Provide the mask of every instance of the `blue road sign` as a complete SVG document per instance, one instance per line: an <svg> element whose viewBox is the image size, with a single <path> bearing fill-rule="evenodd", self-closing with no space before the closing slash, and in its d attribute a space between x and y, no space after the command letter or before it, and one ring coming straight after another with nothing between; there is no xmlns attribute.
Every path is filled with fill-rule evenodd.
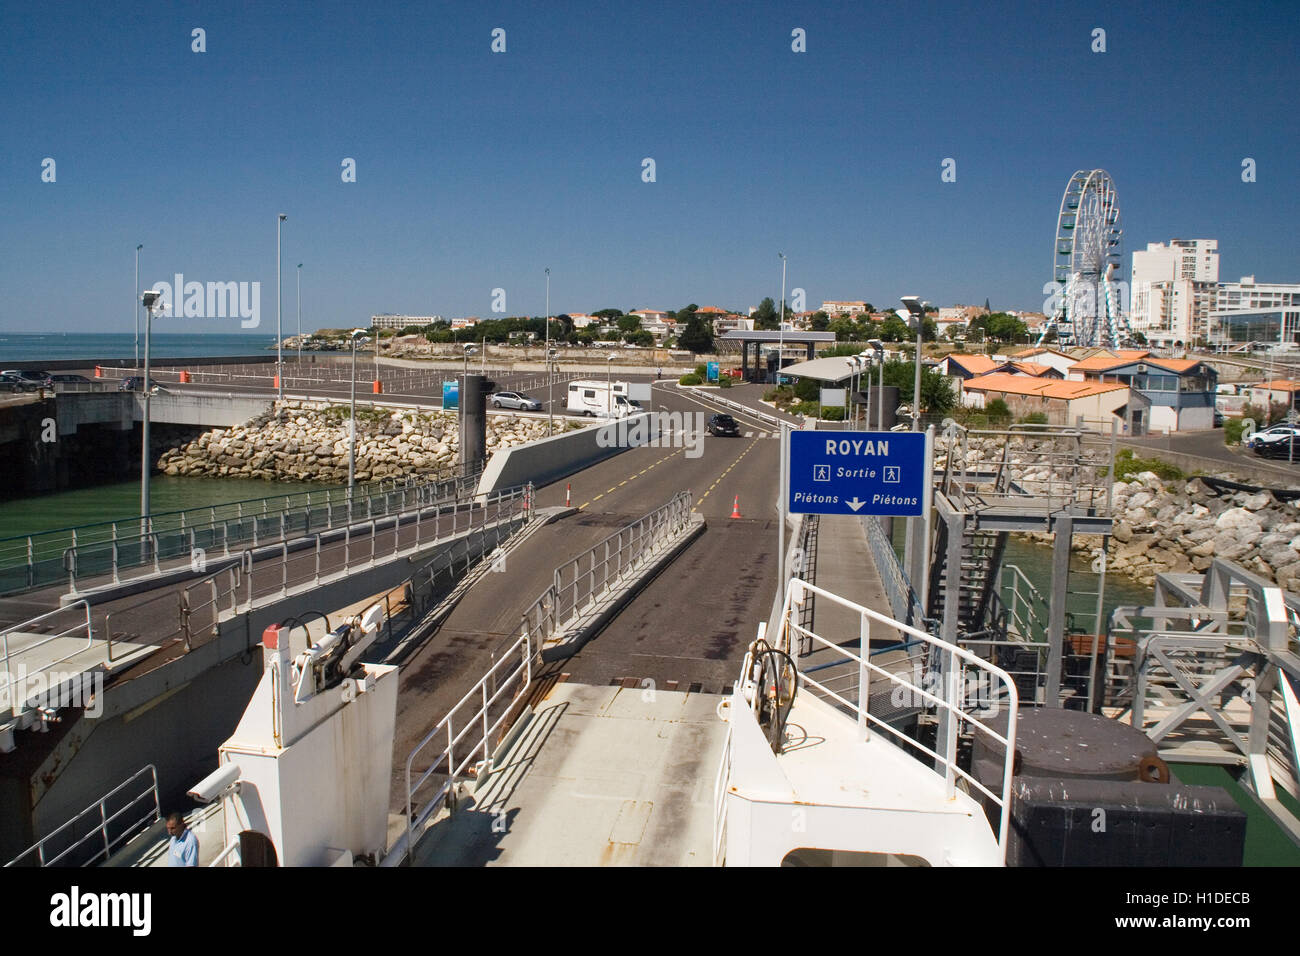
<svg viewBox="0 0 1300 956"><path fill-rule="evenodd" d="M445 409L454 409L458 408L458 381L444 381L442 384L442 407Z"/></svg>
<svg viewBox="0 0 1300 956"><path fill-rule="evenodd" d="M791 431L789 435L788 488L788 508L791 513L838 515L919 516L923 514L926 484L926 436L918 432L802 431Z"/></svg>
<svg viewBox="0 0 1300 956"><path fill-rule="evenodd" d="M708 362L706 366L707 380L711 382L716 382L719 378L719 363L715 361L713 362Z"/></svg>

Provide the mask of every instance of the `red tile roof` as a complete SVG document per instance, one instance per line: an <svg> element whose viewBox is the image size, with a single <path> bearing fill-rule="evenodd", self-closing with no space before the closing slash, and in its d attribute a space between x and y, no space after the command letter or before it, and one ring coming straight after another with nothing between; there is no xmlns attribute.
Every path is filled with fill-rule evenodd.
<svg viewBox="0 0 1300 956"><path fill-rule="evenodd" d="M1124 384L1089 381L1067 381L1017 375L1008 373L993 373L970 379L962 385L965 390L1041 396L1054 399L1071 400L1118 390L1128 390Z"/></svg>

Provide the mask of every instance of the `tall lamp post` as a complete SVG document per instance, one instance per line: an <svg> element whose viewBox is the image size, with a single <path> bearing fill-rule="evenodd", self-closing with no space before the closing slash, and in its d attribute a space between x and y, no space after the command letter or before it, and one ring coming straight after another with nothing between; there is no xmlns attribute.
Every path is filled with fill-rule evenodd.
<svg viewBox="0 0 1300 956"><path fill-rule="evenodd" d="M287 219L286 214L278 214L277 223L277 361L276 368L277 390L277 402L283 402L283 367L282 344L281 307L281 223Z"/></svg>
<svg viewBox="0 0 1300 956"><path fill-rule="evenodd" d="M549 323L550 317L549 294L550 270L548 266L544 271L546 276L546 307L545 330L546 368L548 392L548 436L553 434L553 416L551 405L553 399L551 365L552 356L549 341Z"/></svg>
<svg viewBox="0 0 1300 956"><path fill-rule="evenodd" d="M867 341L876 354L876 361L879 367L879 381L877 395L877 431L883 431L883 370L884 366L883 343L880 339L874 339Z"/></svg>
<svg viewBox="0 0 1300 956"><path fill-rule="evenodd" d="M607 417L612 419L612 385L611 381L612 363L618 355L615 353L611 353L606 356L607 368Z"/></svg>
<svg viewBox="0 0 1300 956"><path fill-rule="evenodd" d="M139 274L139 266L140 252L143 247L141 243L136 246L135 267L135 293L134 316L134 346L135 352L134 367L138 369L140 365L139 342L139 313L140 305Z"/></svg>
<svg viewBox="0 0 1300 956"><path fill-rule="evenodd" d="M150 415L151 383L149 379L151 330L152 313L160 303L163 294L157 290L150 290L142 294L141 298L146 311L143 393L144 399L142 429L141 496L141 514L142 534L147 535L150 529L150 474L151 470L150 449Z"/></svg>
<svg viewBox="0 0 1300 956"><path fill-rule="evenodd" d="M778 253L782 263L782 285L778 331L778 355L776 385L779 387L781 383L781 370L783 366L784 311L784 302L786 282L786 269L787 261L784 253Z"/></svg>
<svg viewBox="0 0 1300 956"><path fill-rule="evenodd" d="M548 436L553 434L553 406L552 401L553 397L552 382L553 363L556 356L556 350L547 348L546 357L546 365L548 385Z"/></svg>
<svg viewBox="0 0 1300 956"><path fill-rule="evenodd" d="M907 309L910 317L915 325L917 337L914 359L915 368L914 373L914 390L912 414L912 431L919 431L921 422L920 401L923 324L924 308L917 296L902 296L901 300Z"/></svg>
<svg viewBox="0 0 1300 956"><path fill-rule="evenodd" d="M366 333L364 329L354 329L350 334L352 357L351 392L350 397L348 490L347 494L349 523L352 516L352 506L355 484L356 437L355 412L357 369L357 340Z"/></svg>
<svg viewBox="0 0 1300 956"><path fill-rule="evenodd" d="M297 268L297 285L296 298L297 320L297 359L299 366L301 366L302 350L301 325L301 270L304 263L298 263ZM301 368L299 368L299 374L301 374Z"/></svg>

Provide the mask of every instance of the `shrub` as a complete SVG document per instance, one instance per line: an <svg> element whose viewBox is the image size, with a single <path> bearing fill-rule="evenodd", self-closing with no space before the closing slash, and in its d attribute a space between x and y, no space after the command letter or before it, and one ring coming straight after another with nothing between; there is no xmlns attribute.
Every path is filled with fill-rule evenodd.
<svg viewBox="0 0 1300 956"><path fill-rule="evenodd" d="M702 384L702 377L698 374L690 373L680 377L679 384L686 386L697 386Z"/></svg>
<svg viewBox="0 0 1300 956"><path fill-rule="evenodd" d="M707 378L707 364L702 363L695 366L694 374L702 380Z"/></svg>
<svg viewBox="0 0 1300 956"><path fill-rule="evenodd" d="M1244 418L1232 418L1224 420L1223 431L1224 443L1227 445L1236 445L1240 443L1243 433Z"/></svg>
<svg viewBox="0 0 1300 956"><path fill-rule="evenodd" d="M1115 479L1123 481L1132 480L1138 473L1150 471L1154 473L1163 481L1181 480L1187 477L1185 473L1175 466L1161 459L1155 458L1146 459L1135 457L1133 449L1124 449L1116 454L1115 465Z"/></svg>
<svg viewBox="0 0 1300 956"><path fill-rule="evenodd" d="M1043 412L1031 412L1019 419L1019 423L1034 425L1045 425L1049 424L1047 414Z"/></svg>
<svg viewBox="0 0 1300 956"><path fill-rule="evenodd" d="M720 375L718 382L718 386L725 389L732 387L732 378L728 375Z"/></svg>
<svg viewBox="0 0 1300 956"><path fill-rule="evenodd" d="M999 397L988 402L985 407L986 415L990 422L1006 422L1010 421L1012 414L1008 406L1004 400Z"/></svg>
<svg viewBox="0 0 1300 956"><path fill-rule="evenodd" d="M829 407L822 410L822 419L829 421L843 421L845 418L845 409L841 407Z"/></svg>

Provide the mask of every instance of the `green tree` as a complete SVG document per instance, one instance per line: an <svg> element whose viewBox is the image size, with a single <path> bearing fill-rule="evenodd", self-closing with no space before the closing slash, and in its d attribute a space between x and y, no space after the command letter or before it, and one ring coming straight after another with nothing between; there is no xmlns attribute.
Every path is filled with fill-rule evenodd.
<svg viewBox="0 0 1300 956"><path fill-rule="evenodd" d="M956 405L956 396L948 379L933 369L923 367L921 381L921 404L923 413L943 414L952 410ZM915 384L915 367L912 361L890 360L884 364L884 384L899 388L900 401L910 404Z"/></svg>
<svg viewBox="0 0 1300 956"><path fill-rule="evenodd" d="M772 297L767 297L762 300L753 316L755 330L777 330L779 323L777 309Z"/></svg>
<svg viewBox="0 0 1300 956"><path fill-rule="evenodd" d="M817 310L810 318L810 326L813 331L827 331L829 324L829 316L825 311Z"/></svg>
<svg viewBox="0 0 1300 956"><path fill-rule="evenodd" d="M686 322L685 327L680 334L678 340L678 346L697 354L713 351L713 337L711 327L703 318L692 313Z"/></svg>
<svg viewBox="0 0 1300 956"><path fill-rule="evenodd" d="M621 310L614 308L607 308L591 313L593 316L608 320L615 319L625 314Z"/></svg>
<svg viewBox="0 0 1300 956"><path fill-rule="evenodd" d="M895 314L879 323L878 337L884 341L891 342L898 342L907 341L911 336L911 331L905 322Z"/></svg>
<svg viewBox="0 0 1300 956"><path fill-rule="evenodd" d="M634 315L624 315L616 318L615 323L621 333L633 333L641 329L640 318Z"/></svg>

